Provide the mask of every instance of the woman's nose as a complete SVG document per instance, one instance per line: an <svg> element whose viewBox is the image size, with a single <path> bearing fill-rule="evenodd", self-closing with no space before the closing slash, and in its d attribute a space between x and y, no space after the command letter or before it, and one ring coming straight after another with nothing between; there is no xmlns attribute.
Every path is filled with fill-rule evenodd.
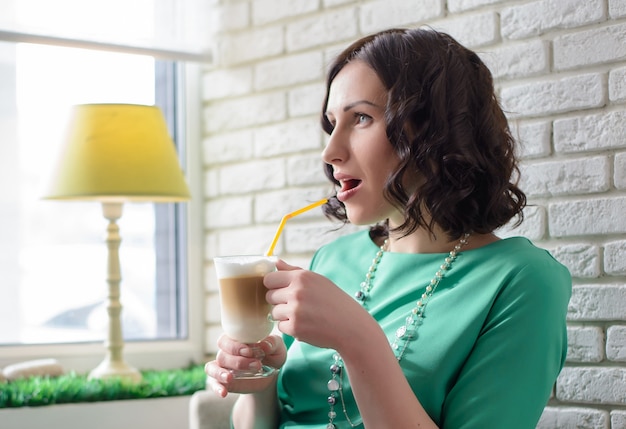
<svg viewBox="0 0 626 429"><path fill-rule="evenodd" d="M335 128L328 138L327 143L322 153L322 160L327 164L337 164L345 161L347 154L344 144L339 132Z"/></svg>

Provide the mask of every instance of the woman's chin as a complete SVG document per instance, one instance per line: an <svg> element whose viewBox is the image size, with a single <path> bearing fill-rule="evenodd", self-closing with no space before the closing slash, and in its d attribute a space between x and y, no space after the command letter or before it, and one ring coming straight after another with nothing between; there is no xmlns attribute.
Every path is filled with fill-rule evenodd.
<svg viewBox="0 0 626 429"><path fill-rule="evenodd" d="M377 216L373 216L371 213L367 214L360 210L352 210L346 205L346 213L347 217L351 224L358 226L362 226L371 225L379 222L385 219L381 219Z"/></svg>

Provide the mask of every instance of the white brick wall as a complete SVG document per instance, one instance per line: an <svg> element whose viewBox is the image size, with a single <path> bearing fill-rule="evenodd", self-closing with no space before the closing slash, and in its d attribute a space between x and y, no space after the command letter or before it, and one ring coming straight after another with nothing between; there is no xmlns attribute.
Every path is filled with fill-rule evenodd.
<svg viewBox="0 0 626 429"><path fill-rule="evenodd" d="M626 35L626 25L620 24L586 31L568 34L555 38L554 43L554 62L556 70L565 70L587 65L605 63L617 60L622 60L626 58L626 46L623 42ZM602 49L597 48L602 45Z"/></svg>
<svg viewBox="0 0 626 429"><path fill-rule="evenodd" d="M553 124L554 130L554 147L557 152L588 152L612 148L626 148L626 131L624 127L626 119L626 111L622 109L614 111L605 109L600 113L594 113L554 120Z"/></svg>
<svg viewBox="0 0 626 429"><path fill-rule="evenodd" d="M572 271L574 287L568 314L569 347L566 366L537 428L547 429L576 428L626 429L626 0L219 0L207 20L215 34L215 62L207 66L202 80L203 114L202 160L205 167L204 185L206 310L206 353L211 354L220 331L217 298L211 258L217 254L263 252L271 241L281 216L325 195L329 186L321 170L320 153L324 143L318 117L324 92L323 77L330 58L357 37L387 27L428 25L448 32L469 47L475 49L492 70L503 106L510 117L513 134L519 139L523 187L530 198L523 225L516 230L506 226L498 232L500 236L523 235L549 250ZM338 231L316 210L289 221L275 251L294 264L306 265L316 247L353 228Z"/></svg>
<svg viewBox="0 0 626 429"><path fill-rule="evenodd" d="M601 362L605 357L603 344L605 340L603 330L599 327L570 326L567 330L569 346L567 356L568 362Z"/></svg>
<svg viewBox="0 0 626 429"><path fill-rule="evenodd" d="M418 0L414 1L398 0L379 0L366 2L359 8L359 22L362 32L366 33L370 33L390 27L397 27L402 26L416 22L430 20L443 16L444 10L442 0Z"/></svg>

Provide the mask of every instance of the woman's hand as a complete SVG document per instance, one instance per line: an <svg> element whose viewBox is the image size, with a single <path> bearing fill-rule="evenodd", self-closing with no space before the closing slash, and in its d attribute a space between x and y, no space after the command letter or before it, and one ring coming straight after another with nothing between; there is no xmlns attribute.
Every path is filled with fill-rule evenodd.
<svg viewBox="0 0 626 429"><path fill-rule="evenodd" d="M214 361L208 362L205 366L205 372L209 377L207 381L212 390L219 396L224 397L230 392L235 393L250 393L261 392L274 384L276 379L276 373L264 378L254 379L243 379L239 380L234 378L231 370L252 370L260 369L263 364L277 369L283 366L286 359L286 348L283 340L279 336L271 335L255 345L243 344L223 335L218 340L217 345L219 350Z"/></svg>
<svg viewBox="0 0 626 429"><path fill-rule="evenodd" d="M282 332L300 340L319 347L338 350L350 334L349 330L359 326L363 318L372 318L356 301L325 277L313 272L289 265L280 259L276 266L278 270L265 275L264 284L269 290L266 296L268 302L273 305L272 316L278 323L278 329Z"/></svg>

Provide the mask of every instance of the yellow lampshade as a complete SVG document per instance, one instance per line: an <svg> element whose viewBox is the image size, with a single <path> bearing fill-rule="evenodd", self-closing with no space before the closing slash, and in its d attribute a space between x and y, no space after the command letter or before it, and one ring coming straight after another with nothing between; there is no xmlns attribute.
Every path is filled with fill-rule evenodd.
<svg viewBox="0 0 626 429"><path fill-rule="evenodd" d="M43 198L50 199L77 200L95 200L109 202L139 201L170 202L182 201L190 198L190 193L178 160L175 147L169 135L163 114L156 106L121 104L86 104L75 106L67 131L66 144L53 175L51 183Z"/></svg>

